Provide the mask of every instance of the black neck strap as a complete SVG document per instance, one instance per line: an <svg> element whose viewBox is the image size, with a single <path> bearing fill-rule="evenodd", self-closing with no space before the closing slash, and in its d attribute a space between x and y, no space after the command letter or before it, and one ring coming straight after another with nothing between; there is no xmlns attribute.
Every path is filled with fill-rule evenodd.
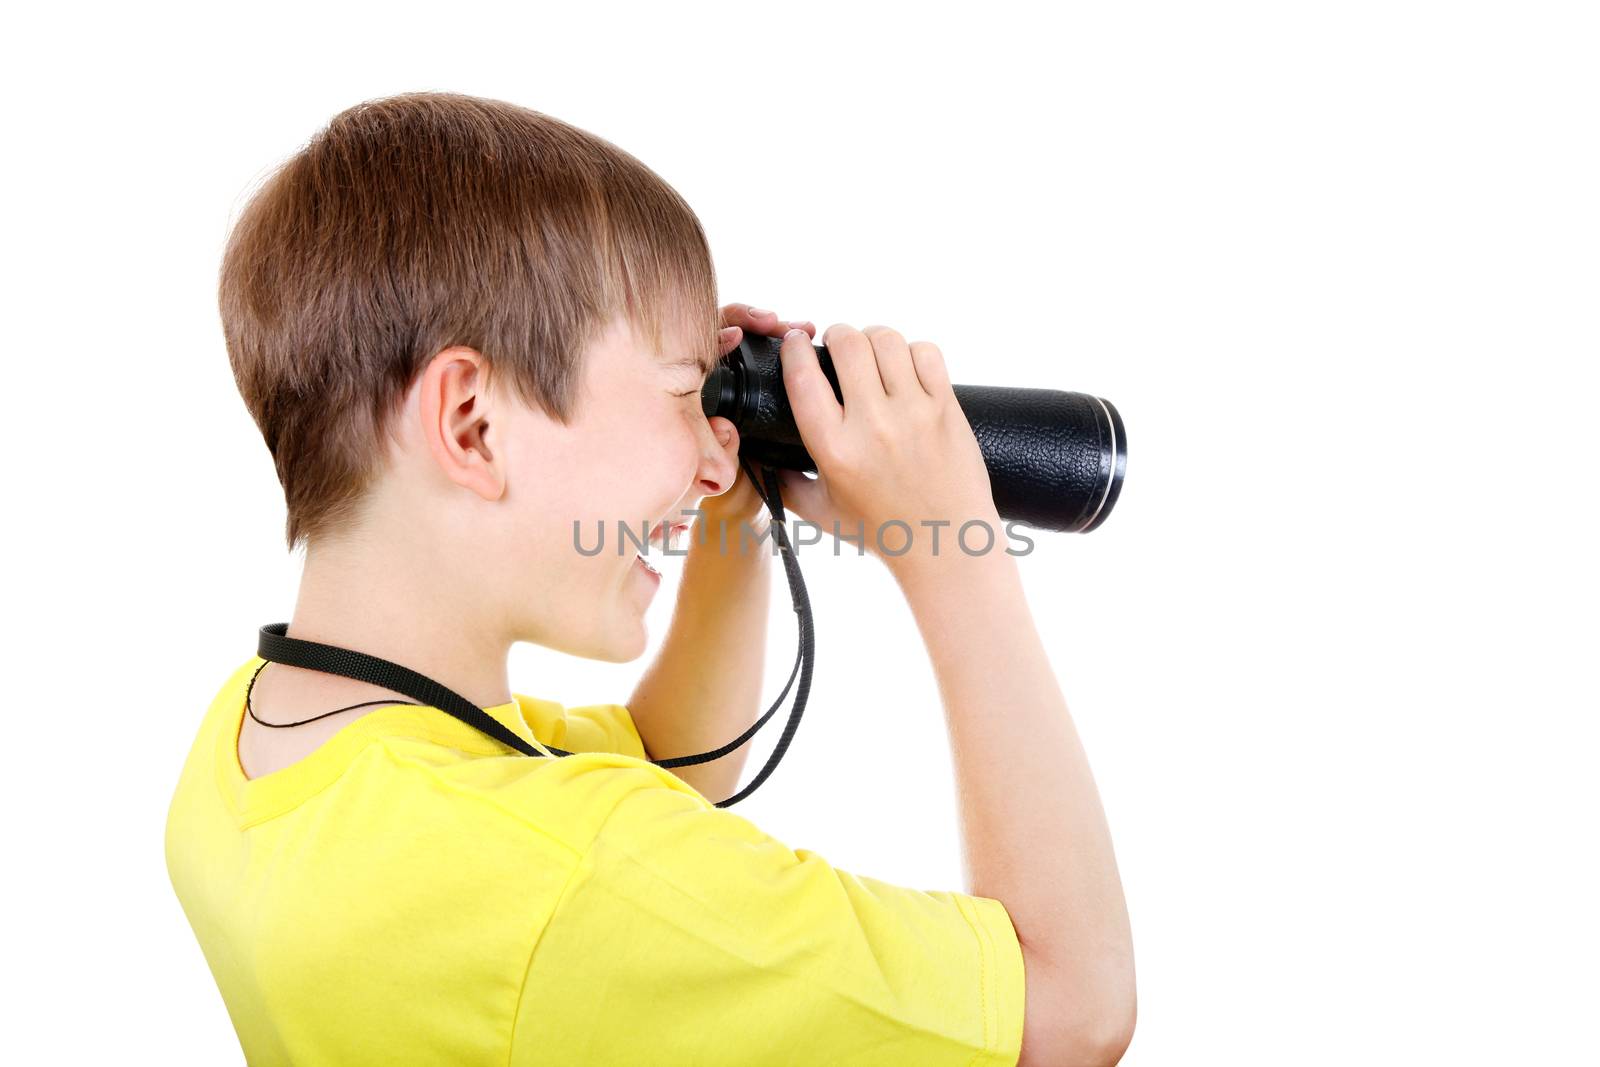
<svg viewBox="0 0 1600 1067"><path fill-rule="evenodd" d="M575 753L550 746L535 748L481 708L436 681L396 663L361 652L287 636L288 622L262 626L259 631L258 655L269 662L330 673L374 684L407 695L421 704L439 710L525 755L565 757ZM796 732L808 696L814 661L814 632L809 600L796 558L784 527L784 514L777 471L764 465L760 481L741 455L741 465L772 515L771 532L781 551L799 627L799 644L795 666L782 692L762 716L743 734L713 752L648 761L665 768L700 764L726 756L751 739L772 717L799 676L795 702L785 728L766 765L744 789L714 806L727 808L754 792L775 770Z"/></svg>

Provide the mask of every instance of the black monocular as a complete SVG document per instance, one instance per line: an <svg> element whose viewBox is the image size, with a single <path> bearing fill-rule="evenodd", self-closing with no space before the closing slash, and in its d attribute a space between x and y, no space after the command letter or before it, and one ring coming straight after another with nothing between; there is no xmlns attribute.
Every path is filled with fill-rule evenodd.
<svg viewBox="0 0 1600 1067"><path fill-rule="evenodd" d="M1116 408L1109 401L1088 394L1047 389L955 384L953 392L978 441L990 477L993 500L999 517L1047 530L1086 533L1099 527L1111 513L1121 489L1126 461L1126 434ZM702 389L704 415L728 418L740 430L740 459L775 468L814 472L817 468L802 442L785 392L780 361L781 338L745 333L739 346L722 358ZM842 404L842 391L827 347L814 344L820 367Z"/></svg>

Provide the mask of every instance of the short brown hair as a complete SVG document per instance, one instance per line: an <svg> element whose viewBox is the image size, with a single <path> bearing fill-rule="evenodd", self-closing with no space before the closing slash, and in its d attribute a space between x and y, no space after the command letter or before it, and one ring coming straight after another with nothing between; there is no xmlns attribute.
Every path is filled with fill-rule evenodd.
<svg viewBox="0 0 1600 1067"><path fill-rule="evenodd" d="M659 351L665 335L696 347L683 355L714 361L719 320L713 267L703 229L685 201L656 173L612 143L552 117L505 102L446 93L412 93L364 102L341 113L270 176L248 203L229 237L220 272L219 303L228 354L238 387L268 446L287 500L287 547L334 533L352 521L382 459L381 445L411 383L435 353L458 344L481 352L492 376L503 372L517 397L565 423L577 402L583 348L615 315L625 315Z"/></svg>

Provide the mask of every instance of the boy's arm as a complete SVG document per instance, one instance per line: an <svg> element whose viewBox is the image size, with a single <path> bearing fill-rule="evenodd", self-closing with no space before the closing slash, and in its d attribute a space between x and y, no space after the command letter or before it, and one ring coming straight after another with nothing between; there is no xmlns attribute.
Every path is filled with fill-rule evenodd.
<svg viewBox="0 0 1600 1067"><path fill-rule="evenodd" d="M732 489L699 503L703 513L687 533L688 545L673 619L659 654L638 683L627 706L650 759L664 759L717 749L743 733L759 717L769 611L772 539L758 539L771 521L742 468ZM751 747L747 742L726 756L701 764L670 769L714 803L734 794ZM740 525L748 526L741 552ZM719 540L719 530L726 531L726 551Z"/></svg>

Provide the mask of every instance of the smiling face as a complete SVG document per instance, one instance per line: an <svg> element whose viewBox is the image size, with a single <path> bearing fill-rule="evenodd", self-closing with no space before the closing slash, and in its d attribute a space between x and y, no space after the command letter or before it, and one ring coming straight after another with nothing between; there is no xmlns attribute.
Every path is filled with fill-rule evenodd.
<svg viewBox="0 0 1600 1067"><path fill-rule="evenodd" d="M511 425L501 439L507 450L505 504L514 535L502 547L516 577L508 583L521 597L503 605L513 637L594 659L622 662L641 656L648 641L643 619L661 581L638 560L635 543L660 521L691 523L680 511L732 487L737 469L737 436L731 421L704 416L699 395L709 369L684 356L684 350L657 352L637 336L627 320L618 317L586 351L583 382L574 414L567 426L523 405L508 405ZM618 537L625 523L635 540ZM652 546L651 560L660 561L659 548Z"/></svg>

